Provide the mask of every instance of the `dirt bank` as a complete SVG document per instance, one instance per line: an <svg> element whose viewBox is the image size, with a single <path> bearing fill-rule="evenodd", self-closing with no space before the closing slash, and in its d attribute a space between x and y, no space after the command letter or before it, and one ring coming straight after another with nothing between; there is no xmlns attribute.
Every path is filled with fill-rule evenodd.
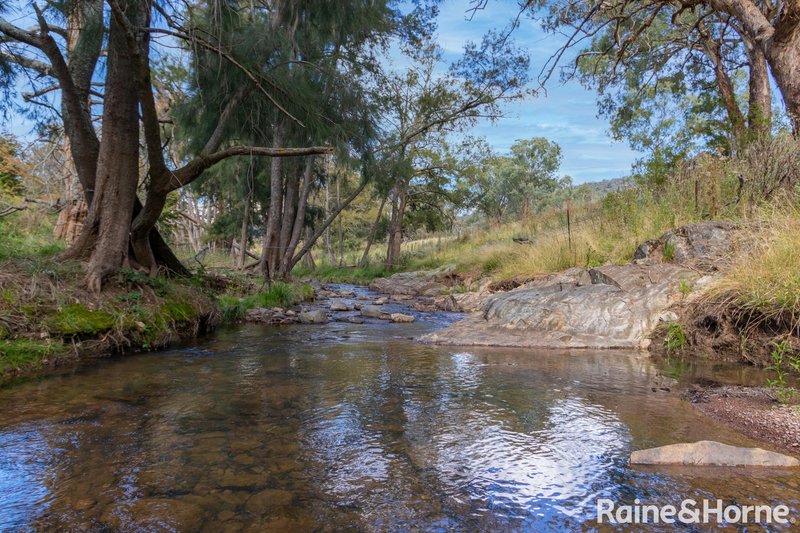
<svg viewBox="0 0 800 533"><path fill-rule="evenodd" d="M762 441L796 456L800 456L800 403L796 398L784 404L779 402L774 392L764 387L727 386L708 388L698 386L684 391L683 397L697 409L708 416L732 427L751 438Z"/></svg>

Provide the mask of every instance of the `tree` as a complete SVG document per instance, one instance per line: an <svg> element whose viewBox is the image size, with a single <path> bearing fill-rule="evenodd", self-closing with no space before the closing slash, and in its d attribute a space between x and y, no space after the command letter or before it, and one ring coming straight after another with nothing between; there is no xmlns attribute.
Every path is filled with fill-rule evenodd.
<svg viewBox="0 0 800 533"><path fill-rule="evenodd" d="M509 42L508 36L489 32L480 44L468 43L462 58L452 64L446 73L440 73L441 51L429 42L408 52L416 64L402 75L390 77L384 84L385 95L383 100L391 129L383 144L384 150L391 151L398 160L409 161L404 167L411 171L397 174L389 196L391 213L385 267L392 268L399 258L403 234L403 221L409 202L409 188L420 167L416 164L427 136L444 135L461 130L481 118L495 119L501 115L500 103L522 97L527 79L528 60Z"/></svg>
<svg viewBox="0 0 800 533"><path fill-rule="evenodd" d="M548 206L558 202L557 193L569 184L556 176L562 159L560 145L541 137L528 140L518 140L512 145L509 156L495 156L489 159L486 172L480 174L475 186L478 206L485 215L499 222L512 213L520 219L524 219Z"/></svg>
<svg viewBox="0 0 800 533"><path fill-rule="evenodd" d="M180 166L170 167L164 156L163 117L157 112L156 93L150 62L155 46L152 35L169 35L193 46L212 49L228 62L239 65L250 89L271 97L269 76L243 66L223 35L211 35L200 32L190 21L177 22L182 13L146 0L109 0L107 18L102 0L81 0L52 5L43 10L34 5L29 17L38 21L33 29L23 29L0 17L0 34L7 48L2 57L6 65L13 64L12 73L27 72L30 80L46 79L51 86L34 88L33 94L59 93L60 118L70 144L71 154L89 209L82 233L66 253L65 258L87 258L87 283L92 290L99 291L107 277L123 265L131 264L154 274L161 267L179 271L185 271L154 228L169 194L194 181L208 168L227 158L242 155L281 157L328 153L329 147L290 148L223 144L222 133L228 125L233 111L243 99L242 91L231 94L219 109L217 123L199 153ZM144 203L138 199L140 127L143 134L147 167ZM74 27L74 46L65 46L67 31L57 24L75 13L81 22ZM94 124L92 112L100 110L99 136ZM157 20L165 20L166 27L155 26ZM95 103L96 94L102 95L102 103ZM105 40L107 53L100 59ZM102 93L94 87L102 83Z"/></svg>
<svg viewBox="0 0 800 533"><path fill-rule="evenodd" d="M798 23L800 4L795 0L777 3L746 0L669 1L665 0L648 0L643 2L624 0L578 2L574 0L535 3L534 13L543 12L547 27L567 29L567 42L546 64L540 77L543 82L550 77L569 47L579 46L588 39L597 43L605 36L607 45L598 52L611 58L611 71L624 67L632 56L643 54L651 58L686 62L695 51L704 54L710 63L723 101L734 129L741 133L744 122L743 115L737 110L730 80L727 76L726 52L733 48L742 50L750 69L750 101L749 122L754 125L768 115L769 89L766 66L768 66L780 90L795 130L800 109L800 32ZM654 62L657 69L665 66Z"/></svg>

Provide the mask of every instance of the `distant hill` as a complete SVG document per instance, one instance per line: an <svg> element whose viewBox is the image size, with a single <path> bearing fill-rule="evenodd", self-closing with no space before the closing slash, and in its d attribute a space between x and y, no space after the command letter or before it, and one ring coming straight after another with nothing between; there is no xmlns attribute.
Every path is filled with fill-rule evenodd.
<svg viewBox="0 0 800 533"><path fill-rule="evenodd" d="M625 177L615 178L592 182L588 182L584 184L592 190L592 194L595 199L599 199L605 197L608 193L612 193L631 186L632 182L631 178Z"/></svg>

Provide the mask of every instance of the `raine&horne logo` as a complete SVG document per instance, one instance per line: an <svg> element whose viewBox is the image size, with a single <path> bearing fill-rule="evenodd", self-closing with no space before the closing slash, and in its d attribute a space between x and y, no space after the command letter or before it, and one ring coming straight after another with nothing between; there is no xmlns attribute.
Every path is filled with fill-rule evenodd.
<svg viewBox="0 0 800 533"><path fill-rule="evenodd" d="M634 505L618 505L611 499L598 499L596 506L598 523L621 524L673 524L677 523L690 524L707 524L712 522L734 524L795 524L795 518L789 516L790 511L787 505L770 506L766 505L725 505L722 500L702 500L684 499L679 506L667 505L642 504L639 499L634 499Z"/></svg>

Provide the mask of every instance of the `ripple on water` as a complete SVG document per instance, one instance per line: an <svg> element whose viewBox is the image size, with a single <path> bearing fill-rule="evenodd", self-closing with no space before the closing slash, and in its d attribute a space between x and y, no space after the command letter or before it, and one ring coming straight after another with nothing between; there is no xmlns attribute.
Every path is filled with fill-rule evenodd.
<svg viewBox="0 0 800 533"><path fill-rule="evenodd" d="M321 525L329 529L394 530L509 530L564 531L591 527L598 497L624 502L678 503L684 497L709 497L800 506L800 476L783 472L760 476L717 470L653 470L628 468L627 456L634 448L707 438L738 444L752 443L698 415L674 394L652 393L653 384L668 379L650 360L633 354L605 352L560 353L493 349L448 350L417 345L398 337L398 331L420 333L434 326L421 321L405 328L392 324L338 324L280 329L250 326L221 332L191 348L118 359L65 376L0 390L0 419L0 529L190 529L308 530Z"/></svg>

